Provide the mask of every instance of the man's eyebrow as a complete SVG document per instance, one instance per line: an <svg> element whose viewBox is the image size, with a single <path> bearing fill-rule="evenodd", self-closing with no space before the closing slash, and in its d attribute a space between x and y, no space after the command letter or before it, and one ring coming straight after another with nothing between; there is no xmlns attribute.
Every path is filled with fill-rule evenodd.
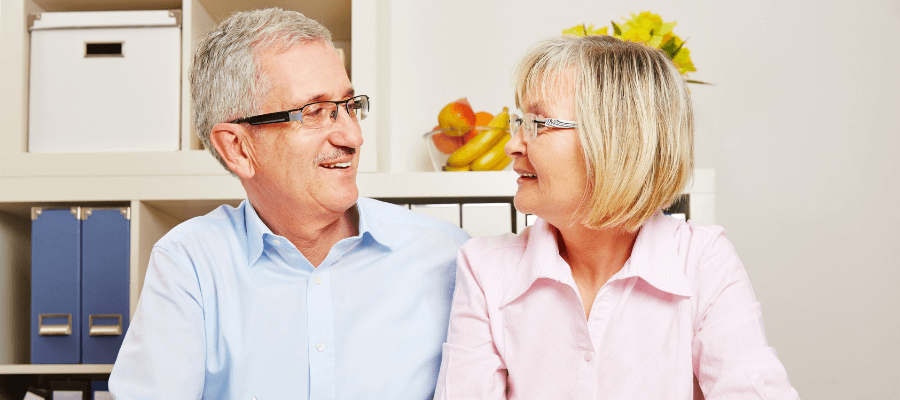
<svg viewBox="0 0 900 400"><path fill-rule="evenodd" d="M313 97L292 102L289 106L292 109L298 109L308 104L323 101L329 100L328 95L323 93L313 96ZM355 93L355 89L350 87L345 93L343 97L345 99L349 98L354 97Z"/></svg>

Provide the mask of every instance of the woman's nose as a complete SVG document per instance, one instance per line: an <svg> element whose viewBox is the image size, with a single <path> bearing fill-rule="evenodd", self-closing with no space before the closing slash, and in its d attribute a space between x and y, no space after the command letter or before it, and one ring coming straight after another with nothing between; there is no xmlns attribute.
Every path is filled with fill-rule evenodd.
<svg viewBox="0 0 900 400"><path fill-rule="evenodd" d="M511 138L504 147L504 151L510 158L514 158L526 155L526 146L523 140L522 128L516 132L512 132L512 136Z"/></svg>

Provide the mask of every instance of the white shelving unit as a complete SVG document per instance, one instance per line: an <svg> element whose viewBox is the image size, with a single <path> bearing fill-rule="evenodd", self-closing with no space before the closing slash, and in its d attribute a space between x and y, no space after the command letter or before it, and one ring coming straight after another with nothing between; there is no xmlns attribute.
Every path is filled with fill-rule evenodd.
<svg viewBox="0 0 900 400"><path fill-rule="evenodd" d="M130 308L133 316L152 245L174 226L190 218L207 213L222 204L236 205L245 198L243 188L202 147L190 127L190 110L187 72L196 38L232 12L274 5L299 11L326 24L339 45L351 48L351 76L357 91L378 98L379 91L389 97L389 80L377 78L386 74L382 58L391 37L378 34L384 29L383 1L249 0L228 1L206 0L3 0L0 4L0 43L5 52L0 62L0 121L5 121L0 131L0 376L23 374L109 374L111 365L29 365L30 249L30 207L54 205L126 205L132 207L130 277ZM28 43L27 16L30 12L69 11L95 11L117 9L182 9L182 58L181 151L149 153L32 154L27 152ZM389 172L384 160L390 153L390 102L376 103L372 114L363 124L365 146L362 155L358 185L361 196L380 198L443 198L512 197L516 192L514 172ZM691 211L697 223L714 224L714 170L697 170L691 194ZM408 139L421 142L419 136Z"/></svg>

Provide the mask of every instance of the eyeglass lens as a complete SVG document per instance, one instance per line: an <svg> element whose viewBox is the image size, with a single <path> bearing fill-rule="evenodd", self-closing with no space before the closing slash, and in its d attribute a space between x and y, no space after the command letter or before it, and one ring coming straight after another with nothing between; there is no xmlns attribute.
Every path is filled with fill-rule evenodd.
<svg viewBox="0 0 900 400"><path fill-rule="evenodd" d="M523 139L528 140L534 139L536 136L536 125L535 121L536 115L528 113L521 117L516 114L511 114L510 119L510 135L513 136L522 128Z"/></svg>
<svg viewBox="0 0 900 400"><path fill-rule="evenodd" d="M353 120L360 121L367 117L369 105L367 96L359 96L340 102L332 102L328 101L309 104L301 109L293 113L301 113L300 118L291 118L296 120L299 119L306 128L321 128L329 126L337 120L339 110L338 105L342 106Z"/></svg>

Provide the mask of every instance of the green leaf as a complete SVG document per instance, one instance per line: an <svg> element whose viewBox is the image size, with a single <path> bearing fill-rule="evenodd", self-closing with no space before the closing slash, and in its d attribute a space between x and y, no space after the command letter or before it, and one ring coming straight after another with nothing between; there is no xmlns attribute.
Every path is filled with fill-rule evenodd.
<svg viewBox="0 0 900 400"><path fill-rule="evenodd" d="M661 46L660 45L660 49L664 51L670 58L674 58L674 55L677 50L675 37L672 37L665 43Z"/></svg>
<svg viewBox="0 0 900 400"><path fill-rule="evenodd" d="M714 86L714 84L712 83L705 82L694 80L685 80L685 82L694 84L698 84Z"/></svg>
<svg viewBox="0 0 900 400"><path fill-rule="evenodd" d="M616 36L620 36L622 35L622 31L618 25L615 22L611 21L612 25L614 29L614 33Z"/></svg>
<svg viewBox="0 0 900 400"><path fill-rule="evenodd" d="M581 25L577 25L562 31L563 34L569 34L577 36L585 36L585 28L583 24Z"/></svg>
<svg viewBox="0 0 900 400"><path fill-rule="evenodd" d="M675 58L682 48L685 45L686 41L683 41L671 54L671 58Z"/></svg>

